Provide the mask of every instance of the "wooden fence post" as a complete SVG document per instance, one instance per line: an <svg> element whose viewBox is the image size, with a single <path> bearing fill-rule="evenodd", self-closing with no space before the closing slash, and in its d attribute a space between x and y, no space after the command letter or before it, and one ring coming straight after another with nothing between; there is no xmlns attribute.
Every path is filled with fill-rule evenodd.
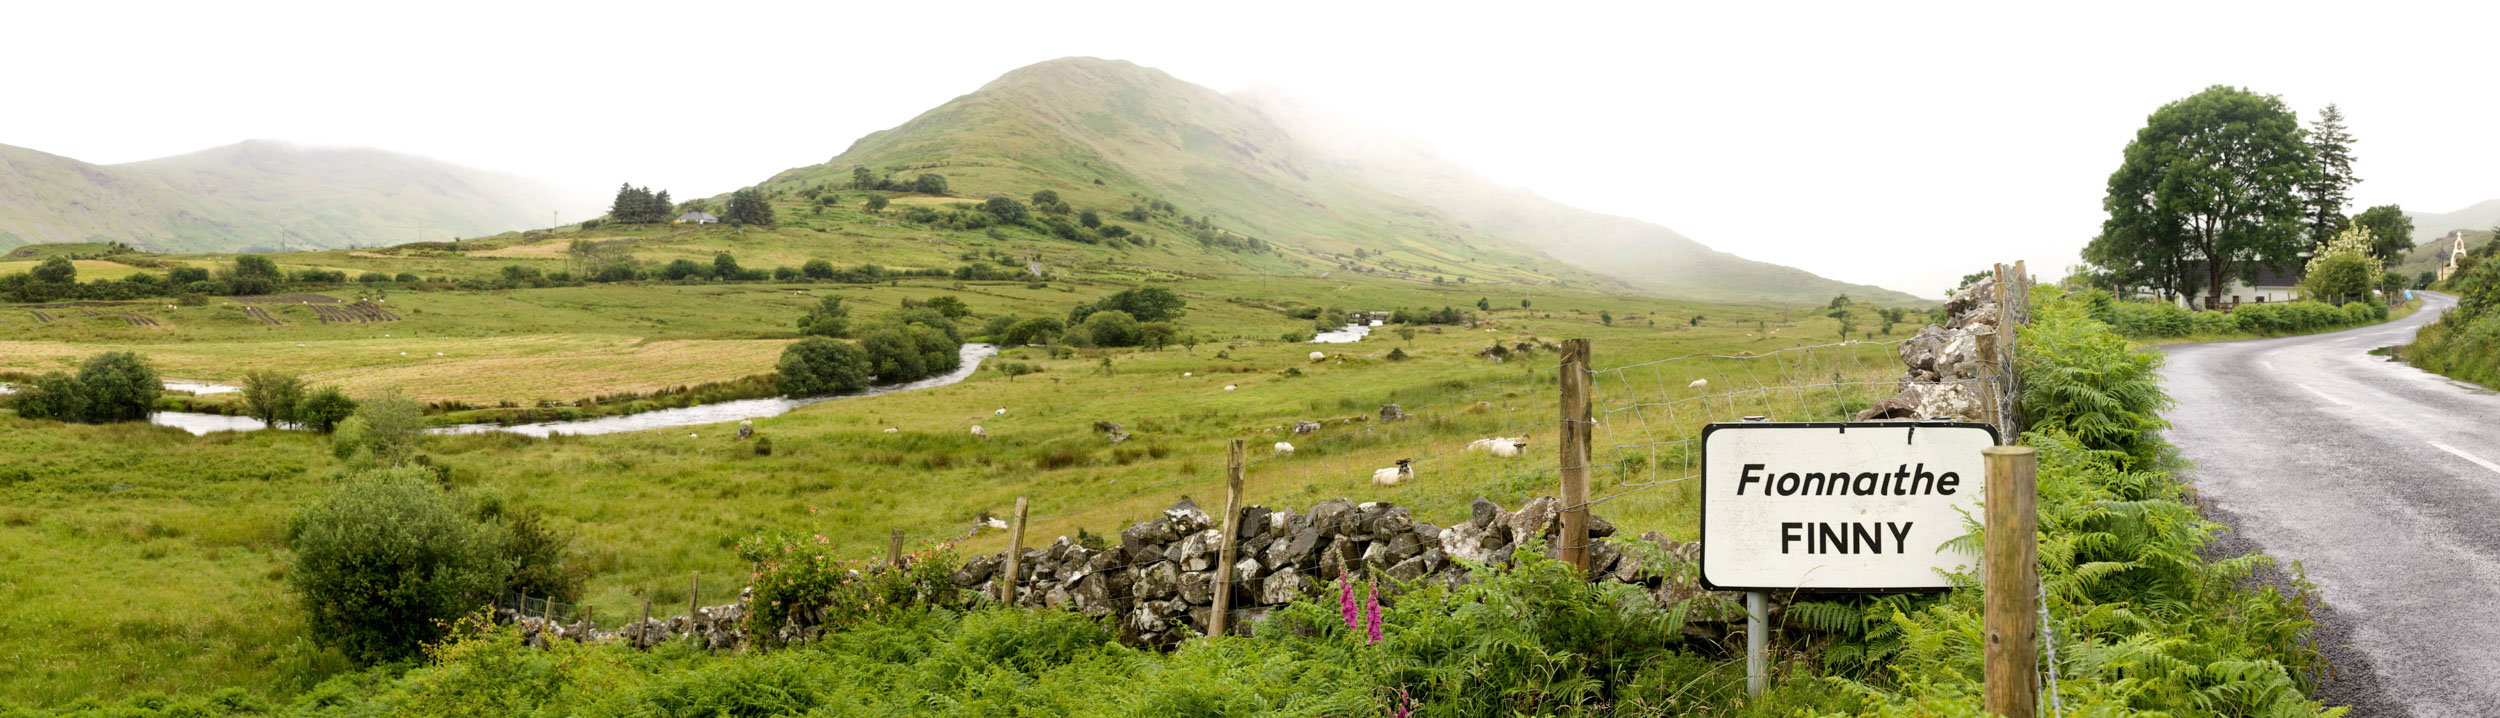
<svg viewBox="0 0 2500 718"><path fill-rule="evenodd" d="M1009 606L1014 606L1017 597L1016 586L1020 569L1021 551L1027 516L1028 497L1019 497L1016 502L1014 518L1010 535L1010 543L1007 553L1006 573L1000 593L1001 600Z"/></svg>
<svg viewBox="0 0 2500 718"><path fill-rule="evenodd" d="M1562 342L1559 382L1560 387L1561 447L1559 452L1560 492L1559 500L1563 508L1560 516L1559 559L1574 565L1585 575L1588 570L1588 478L1593 428L1590 389L1590 339L1574 338Z"/></svg>
<svg viewBox="0 0 2500 718"><path fill-rule="evenodd" d="M1989 714L2011 718L2033 718L2037 703L2037 599L2036 487L2037 451L2030 447L2000 446L1983 449L1986 466L1984 548L1983 650L1984 708Z"/></svg>
<svg viewBox="0 0 2500 718"><path fill-rule="evenodd" d="M1213 601L1207 631L1209 638L1225 635L1230 625L1229 616L1239 533L1240 501L1243 488L1246 450L1244 440L1235 439L1230 442L1225 506L1219 526L1221 533L1219 560L1214 578Z"/></svg>
<svg viewBox="0 0 2500 718"><path fill-rule="evenodd" d="M902 548L905 535L903 529L895 528L891 533L886 562L889 567L895 567L900 565L902 554Z"/></svg>
<svg viewBox="0 0 2500 718"><path fill-rule="evenodd" d="M649 629L651 601L646 594L643 606L641 621L636 624L633 641L634 647L640 650L647 650L649 646L647 640Z"/></svg>

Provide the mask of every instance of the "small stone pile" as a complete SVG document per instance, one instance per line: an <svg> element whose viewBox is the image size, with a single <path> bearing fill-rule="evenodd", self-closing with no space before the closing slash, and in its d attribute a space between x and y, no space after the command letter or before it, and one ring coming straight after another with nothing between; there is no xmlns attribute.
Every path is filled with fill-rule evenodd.
<svg viewBox="0 0 2500 718"><path fill-rule="evenodd" d="M1995 299L1995 278L1981 280L1953 294L1946 303L1947 320L1944 326L1929 325L1899 345L1898 354L1907 368L1898 394L1878 401L1853 419L1859 421L1956 417L1974 421L1987 413L1988 394L1978 381L1985 358L1979 352L1979 336L1996 333L2001 313Z"/></svg>
<svg viewBox="0 0 2500 718"><path fill-rule="evenodd" d="M1252 505L1242 510L1232 586L1215 585L1222 535L1212 518L1188 499L1121 532L1119 545L1094 549L1062 537L1045 546L1024 548L1014 601L1019 606L1073 610L1097 617L1117 617L1127 641L1157 647L1205 634L1217 590L1232 590L1230 630L1246 636L1267 613L1338 578L1342 570L1374 573L1412 585L1459 585L1471 580L1464 559L1482 565L1505 565L1529 538L1539 538L1547 556L1554 555L1559 526L1558 503L1541 496L1510 512L1484 498L1475 500L1469 520L1447 528L1417 521L1407 508L1383 502L1356 503L1343 498L1318 503L1303 513ZM1606 542L1593 541L1589 551L1591 580L1642 584L1661 602L1689 600L1705 593L1692 583L1689 567L1699 547L1670 541L1652 532L1641 537L1658 545L1664 565L1653 565ZM1005 573L1005 554L974 556L953 576L955 586L996 597ZM1732 600L1688 614L1702 633L1716 633L1705 625L1741 619ZM1592 539L1613 536L1616 528L1598 517L1589 517Z"/></svg>

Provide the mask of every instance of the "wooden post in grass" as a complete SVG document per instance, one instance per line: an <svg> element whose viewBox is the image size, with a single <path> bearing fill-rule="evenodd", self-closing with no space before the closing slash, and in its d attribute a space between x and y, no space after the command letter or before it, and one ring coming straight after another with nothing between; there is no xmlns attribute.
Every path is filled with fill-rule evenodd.
<svg viewBox="0 0 2500 718"><path fill-rule="evenodd" d="M633 641L634 647L640 650L647 650L649 646L647 640L650 618L651 602L647 595L644 601L641 621L636 624Z"/></svg>
<svg viewBox="0 0 2500 718"><path fill-rule="evenodd" d="M1219 527L1221 534L1219 559L1212 589L1213 601L1206 634L1211 638L1225 635L1230 626L1229 616L1239 533L1240 503L1243 488L1246 451L1244 440L1235 439L1230 442L1225 505Z"/></svg>
<svg viewBox="0 0 2500 718"><path fill-rule="evenodd" d="M1560 518L1559 559L1576 566L1584 576L1588 570L1588 478L1593 428L1590 389L1590 339L1574 338L1562 342L1559 376L1560 393L1561 443L1559 454L1561 514Z"/></svg>
<svg viewBox="0 0 2500 718"><path fill-rule="evenodd" d="M887 555L887 566L892 567L899 567L902 555L902 548L905 534L901 528L892 529Z"/></svg>
<svg viewBox="0 0 2500 718"><path fill-rule="evenodd" d="M1020 569L1022 543L1024 535L1028 508L1028 497L1019 497L1016 503L1007 556L1006 571L1000 592L1000 599L1009 606L1015 605L1017 595L1016 586Z"/></svg>
<svg viewBox="0 0 2500 718"><path fill-rule="evenodd" d="M2037 701L2037 603L2036 484L2037 456L2033 447L1999 446L1983 449L1986 468L1985 487L1983 645L1984 708L1987 713L2008 718L2033 718Z"/></svg>

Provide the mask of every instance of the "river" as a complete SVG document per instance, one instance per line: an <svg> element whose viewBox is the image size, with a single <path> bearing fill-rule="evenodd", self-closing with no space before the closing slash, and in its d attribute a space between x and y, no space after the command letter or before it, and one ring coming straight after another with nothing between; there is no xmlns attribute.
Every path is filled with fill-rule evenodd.
<svg viewBox="0 0 2500 718"><path fill-rule="evenodd" d="M779 397L730 401L699 406L656 410L637 414L570 421L510 425L468 424L430 429L430 433L453 434L501 431L544 437L557 432L570 435L603 434L725 422L777 416L803 406L837 399L875 396L955 384L973 375L981 361L997 354L996 346L969 342L958 351L962 364L952 372L911 382L873 386L858 393L796 398ZM150 416L151 423L177 428L198 436L221 431L257 431L269 425L251 417L188 412L156 412ZM240 391L236 387L188 381L166 381L166 389L204 394ZM0 383L0 394L11 393L12 388Z"/></svg>

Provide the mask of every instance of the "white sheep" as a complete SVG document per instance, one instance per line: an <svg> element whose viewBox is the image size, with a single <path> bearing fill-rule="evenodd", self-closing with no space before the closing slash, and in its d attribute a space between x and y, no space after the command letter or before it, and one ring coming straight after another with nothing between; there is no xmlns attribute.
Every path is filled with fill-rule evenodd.
<svg viewBox="0 0 2500 718"><path fill-rule="evenodd" d="M1481 450L1501 458L1510 458L1519 455L1524 449L1526 445L1524 437L1494 437L1473 441L1466 449L1472 451Z"/></svg>
<svg viewBox="0 0 2500 718"><path fill-rule="evenodd" d="M1295 452L1295 448L1290 442L1275 442L1274 449L1275 453L1280 454L1291 454Z"/></svg>
<svg viewBox="0 0 2500 718"><path fill-rule="evenodd" d="M1309 353L1309 360L1315 362L1326 360L1326 354L1323 352L1315 351Z"/></svg>
<svg viewBox="0 0 2500 718"><path fill-rule="evenodd" d="M1002 416L1007 413L1007 408L1000 408L995 411L995 415L1000 415Z"/></svg>
<svg viewBox="0 0 2500 718"><path fill-rule="evenodd" d="M1375 486L1390 487L1413 478L1411 467L1411 459L1400 459L1395 467L1376 470L1372 478L1372 482Z"/></svg>
<svg viewBox="0 0 2500 718"><path fill-rule="evenodd" d="M739 425L738 431L736 436L739 440L743 440L752 436L753 432L753 427L752 420L742 420Z"/></svg>
<svg viewBox="0 0 2500 718"><path fill-rule="evenodd" d="M1688 384L1688 389L1699 390L1706 389L1708 385L1707 379L1697 379Z"/></svg>
<svg viewBox="0 0 2500 718"><path fill-rule="evenodd" d="M1193 372L1184 372L1182 376L1185 378L1193 376Z"/></svg>
<svg viewBox="0 0 2500 718"><path fill-rule="evenodd" d="M1009 528L1009 525L1004 519L992 518L983 523L983 526L996 529L1004 530Z"/></svg>
<svg viewBox="0 0 2500 718"><path fill-rule="evenodd" d="M1237 389L1237 385L1228 384L1222 389L1225 391L1233 391Z"/></svg>
<svg viewBox="0 0 2500 718"><path fill-rule="evenodd" d="M979 425L973 425L969 431L970 435L977 437L986 437L986 433L983 427Z"/></svg>
<svg viewBox="0 0 2500 718"><path fill-rule="evenodd" d="M688 437L690 439L694 439L699 438L697 433L689 432Z"/></svg>
<svg viewBox="0 0 2500 718"><path fill-rule="evenodd" d="M900 428L893 427L889 427L885 429L884 428L883 433L898 433Z"/></svg>

